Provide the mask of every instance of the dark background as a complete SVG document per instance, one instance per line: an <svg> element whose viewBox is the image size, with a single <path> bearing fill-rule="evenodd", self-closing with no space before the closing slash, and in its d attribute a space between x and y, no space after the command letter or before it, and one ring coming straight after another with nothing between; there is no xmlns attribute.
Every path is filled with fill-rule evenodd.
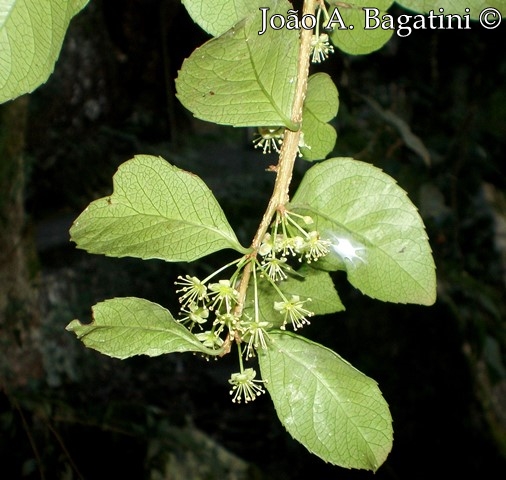
<svg viewBox="0 0 506 480"><path fill-rule="evenodd" d="M176 311L173 282L180 273L202 274L227 261L229 252L215 254L194 265L107 258L79 251L69 242L68 227L90 201L111 193L111 178L119 165L138 153L155 154L200 175L213 189L241 241L248 245L268 200L273 177L264 170L273 160L252 149L250 131L209 125L193 119L174 97L174 80L184 58L208 38L188 17L183 6L173 0L125 0L119 3L94 0L73 20L52 78L30 96L26 151L27 165L26 212L37 249L37 284L41 322L37 346L43 369L0 395L0 458L3 478L94 479L116 478L157 479L171 478L346 479L417 479L453 477L495 478L506 471L505 267L506 203L505 189L506 87L505 26L489 32L473 22L471 31L416 31L405 39L394 37L380 52L357 58L337 52L318 69L332 74L340 93L340 111L333 123L339 135L333 156L352 156L383 168L404 187L424 218L437 266L439 299L433 307L390 305L368 299L347 284L343 275L335 274L335 284L347 309L344 313L313 320L303 334L328 346L378 382L394 419L394 446L389 458L376 474L327 465L290 438L279 423L267 394L248 406L231 404L227 380L234 361L208 362L188 354L117 361L88 350L63 328L74 318L89 321L91 305L109 297L130 295L148 298ZM430 166L407 142L402 130L384 117L387 110L419 137L430 154ZM295 173L294 188L308 165L301 161ZM194 431L207 434L204 447ZM378 102L382 111L373 109L368 99ZM235 455L228 458L220 447Z"/></svg>

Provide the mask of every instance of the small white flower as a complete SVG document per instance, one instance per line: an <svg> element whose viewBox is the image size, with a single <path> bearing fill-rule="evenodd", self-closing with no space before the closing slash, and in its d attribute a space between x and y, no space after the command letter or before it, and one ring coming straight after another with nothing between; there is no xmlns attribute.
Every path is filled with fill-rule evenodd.
<svg viewBox="0 0 506 480"><path fill-rule="evenodd" d="M189 328L191 331L193 327L196 323L202 330L201 324L204 324L207 320L209 316L209 310L203 306L199 306L196 302L191 302L187 307L183 307L180 311L186 315L178 321L184 324L191 323Z"/></svg>
<svg viewBox="0 0 506 480"><path fill-rule="evenodd" d="M256 371L250 367L241 372L232 374L229 383L233 386L229 393L233 395L232 402L241 403L242 399L246 403L254 400L263 393L266 393L262 385L265 382L261 380L255 380L256 375Z"/></svg>
<svg viewBox="0 0 506 480"><path fill-rule="evenodd" d="M211 293L209 293L209 298L214 300L213 301L209 308L211 310L217 309L219 311L224 302L225 304L226 312L230 314L232 307L236 302L239 294L237 290L231 286L230 280L219 280L219 283L213 283L209 285L209 289Z"/></svg>
<svg viewBox="0 0 506 480"><path fill-rule="evenodd" d="M183 292L179 299L180 303L185 306L205 300L207 297L207 288L205 284L200 281L197 277L193 276L185 275L185 277L179 276L177 281L175 283L176 285L180 285L183 287L175 291L176 293Z"/></svg>
<svg viewBox="0 0 506 480"><path fill-rule="evenodd" d="M301 302L299 295L292 295L291 299L289 300L278 302L274 302L274 309L284 315L284 320L283 324L280 328L284 330L287 322L290 320L295 331L305 325L310 323L306 317L310 317L314 315L314 313L304 307L304 303L311 300L309 298Z"/></svg>
<svg viewBox="0 0 506 480"><path fill-rule="evenodd" d="M215 332L211 331L204 332L195 334L195 335L199 341L201 341L204 346L212 349L219 348L223 345L224 341Z"/></svg>
<svg viewBox="0 0 506 480"><path fill-rule="evenodd" d="M285 280L288 278L285 272L291 269L286 263L287 260L286 257L279 258L272 256L265 259L262 263L262 270L275 282Z"/></svg>
<svg viewBox="0 0 506 480"><path fill-rule="evenodd" d="M311 42L312 63L320 63L328 58L329 53L333 53L334 49L331 44L330 46L328 34L323 33L318 36L313 35Z"/></svg>
<svg viewBox="0 0 506 480"><path fill-rule="evenodd" d="M274 251L275 247L274 239L273 238L270 233L266 233L263 238L260 246L258 252L261 256L266 256L270 254Z"/></svg>
<svg viewBox="0 0 506 480"><path fill-rule="evenodd" d="M291 255L294 256L302 252L305 246L305 242L303 238L299 235L291 237L283 238L279 250L281 251L283 256Z"/></svg>
<svg viewBox="0 0 506 480"><path fill-rule="evenodd" d="M216 331L217 334L220 334L226 327L231 333L235 330L239 320L235 314L231 313L226 313L222 314L218 313L214 322L214 325L218 325L218 329Z"/></svg>
<svg viewBox="0 0 506 480"><path fill-rule="evenodd" d="M306 248L305 256L308 263L311 263L312 261L316 261L320 258L328 254L331 243L330 241L321 239L319 233L316 231L312 231L308 233L308 237L306 241L305 250Z"/></svg>
<svg viewBox="0 0 506 480"><path fill-rule="evenodd" d="M254 148L262 148L264 154L269 153L273 150L277 153L280 153L280 148L283 142L284 134L284 127L276 127L272 128L266 127L260 127L258 130L258 136L253 140Z"/></svg>
<svg viewBox="0 0 506 480"><path fill-rule="evenodd" d="M267 341L269 340L269 336L266 330L272 325L268 322L262 321L249 321L247 322L243 322L242 328L244 341L247 341L248 343L246 351L246 357L250 358L254 356L254 350L259 348L266 349L267 347Z"/></svg>

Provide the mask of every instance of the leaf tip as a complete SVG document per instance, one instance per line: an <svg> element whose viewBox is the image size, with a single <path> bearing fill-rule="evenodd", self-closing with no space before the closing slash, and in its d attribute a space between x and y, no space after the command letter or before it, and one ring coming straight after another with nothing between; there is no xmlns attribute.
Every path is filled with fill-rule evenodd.
<svg viewBox="0 0 506 480"><path fill-rule="evenodd" d="M64 329L70 332L75 332L77 328L82 327L83 325L79 320L75 319L74 318Z"/></svg>

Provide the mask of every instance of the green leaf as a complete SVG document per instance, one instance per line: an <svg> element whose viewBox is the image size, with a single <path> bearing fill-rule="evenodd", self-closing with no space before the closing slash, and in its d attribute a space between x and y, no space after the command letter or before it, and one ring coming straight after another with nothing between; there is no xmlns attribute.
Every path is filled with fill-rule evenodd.
<svg viewBox="0 0 506 480"><path fill-rule="evenodd" d="M46 0L42 1L24 0L3 0L0 4L0 104L32 91L46 81L54 69L54 65L59 56L64 37L71 19L87 4L89 0Z"/></svg>
<svg viewBox="0 0 506 480"><path fill-rule="evenodd" d="M236 0L232 1L228 0L182 0L189 14L196 23L207 32L216 37L227 31L252 12L259 14L259 8L268 6L270 0Z"/></svg>
<svg viewBox="0 0 506 480"><path fill-rule="evenodd" d="M269 29L262 35L258 34L262 26L262 15L257 11L221 36L210 40L196 50L184 62L176 82L177 96L183 105L193 113L195 117L214 123L237 126L285 126L296 131L299 127L291 121L292 107L295 90L298 58L299 36L297 31L284 28L280 30ZM278 12L285 15L291 4L286 0L277 0L271 14Z"/></svg>
<svg viewBox="0 0 506 480"><path fill-rule="evenodd" d="M298 271L296 276L291 275L285 280L276 284L287 299L291 299L292 295L298 295L301 301L310 300L304 306L316 315L323 315L346 310L341 301L330 276L327 272L317 270L304 266ZM259 310L261 321L266 321L271 323L274 328L280 327L283 323L284 318L279 311L274 309L274 302L278 302L283 300L278 293L266 279L261 279L258 283L258 294ZM247 292L246 311L254 311L253 307L254 297L254 288L250 287Z"/></svg>
<svg viewBox="0 0 506 480"><path fill-rule="evenodd" d="M464 15L469 13L471 19L478 19L480 14L484 9L492 7L498 10L502 13L502 17L506 12L506 0L469 0L465 2L458 0L401 0L396 2L401 6L413 11L423 13L428 13L432 10L436 16L440 14L439 8L444 8L443 15L453 14ZM466 9L470 10L468 13Z"/></svg>
<svg viewBox="0 0 506 480"><path fill-rule="evenodd" d="M232 248L244 254L247 250L240 245L221 208L212 193L199 177L171 165L160 157L138 155L120 166L113 179L114 191L112 195L93 201L75 221L70 230L71 238L79 248L95 253L118 257L130 256L145 259L156 258L168 261L191 261L225 248Z"/></svg>
<svg viewBox="0 0 506 480"><path fill-rule="evenodd" d="M380 27L366 30L365 13L362 8L376 8L380 10L379 19L385 13L386 9L390 7L393 1L389 0L369 0L358 5L354 3L350 4L346 3L334 9L329 9L329 15L337 15L337 13L333 13L336 9L339 13L339 22L334 24L334 28L330 36L332 43L344 52L354 55L358 55L367 54L379 49L390 39L394 32L392 29L384 29ZM346 28L342 28L341 20Z"/></svg>
<svg viewBox="0 0 506 480"><path fill-rule="evenodd" d="M328 74L324 73L318 73L309 77L306 98L303 110L303 122L302 131L304 135L304 141L307 146L300 149L304 159L310 161L324 159L334 148L337 136L335 129L327 123L337 115L339 104L339 100L337 88Z"/></svg>
<svg viewBox="0 0 506 480"><path fill-rule="evenodd" d="M152 357L174 352L198 352L208 355L219 355L223 350L212 350L204 346L189 330L174 319L169 311L157 304L141 298L127 297L123 298L115 298L98 303L92 308L93 314L93 323L84 326L79 320L73 320L65 327L68 331L73 332L86 346L111 357L123 359L137 355L148 355Z"/></svg>
<svg viewBox="0 0 506 480"><path fill-rule="evenodd" d="M389 409L375 381L367 377L331 350L294 334L270 332L272 342L266 350L259 350L258 357L261 373L280 420L290 434L310 451L327 462L347 468L358 468L376 471L385 460L391 450L393 438L392 421Z"/></svg>
<svg viewBox="0 0 506 480"><path fill-rule="evenodd" d="M334 158L312 167L305 175L289 207L292 211L312 216L322 237L332 242L332 253L319 260L317 265L330 270L345 269L350 283L367 295L384 301L430 305L436 301L436 280L434 263L422 219L406 194L391 177L372 165L349 158Z"/></svg>
<svg viewBox="0 0 506 480"><path fill-rule="evenodd" d="M222 351L207 348L185 327L176 321L169 311L157 304L144 299L132 297L110 299L92 306L93 316L93 323L85 325L78 320L74 320L67 325L66 329L74 333L87 347L98 351L103 354L116 358L123 359L137 355L155 356L175 352L198 352L208 355L219 355Z"/></svg>

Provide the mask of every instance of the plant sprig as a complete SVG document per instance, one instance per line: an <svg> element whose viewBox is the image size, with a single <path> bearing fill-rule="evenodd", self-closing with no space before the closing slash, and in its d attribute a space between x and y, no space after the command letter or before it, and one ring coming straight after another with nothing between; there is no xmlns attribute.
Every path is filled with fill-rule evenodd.
<svg viewBox="0 0 506 480"><path fill-rule="evenodd" d="M95 305L93 322L85 326L76 319L67 326L89 347L122 359L137 354L158 355L173 352L194 352L219 359L236 347L239 367L229 378L231 401L248 403L268 391L280 420L290 434L323 460L344 467L377 470L391 450L393 438L391 413L375 381L362 374L336 353L299 335L301 329L316 317L345 310L329 272L346 271L349 282L365 294L384 301L430 305L435 301L435 268L424 226L415 206L391 177L369 164L349 158L323 159L334 147L336 132L329 123L338 111L338 92L329 75L321 73L310 76L310 63L321 63L336 49L357 44L357 38L369 38L367 32L323 34L319 22L330 17L323 0L305 0L302 15L316 17L316 29L269 31L259 36L257 3L238 0L237 9L227 0L217 0L229 15L214 26L203 13L217 8L216 0L185 1L195 20L215 36L186 59L176 80L177 94L182 103L200 119L228 125L258 127L260 138L254 139L254 146L279 151L272 194L248 249L241 245L211 191L199 178L156 157L138 156L122 165L114 177L114 194L92 202L71 227L71 237L81 249L108 255L159 258L168 261L193 261L225 248L234 249L240 256L203 279L185 274L175 281L181 308L175 319L165 308L139 298L115 299ZM298 158L319 162L307 171L294 195L290 194L294 165ZM269 0L274 15L281 15L292 6L285 0ZM387 35L372 35L365 50L382 46ZM257 358L261 376L246 361ZM356 15L360 8L346 8L349 15ZM389 0L371 0L384 7Z"/></svg>

